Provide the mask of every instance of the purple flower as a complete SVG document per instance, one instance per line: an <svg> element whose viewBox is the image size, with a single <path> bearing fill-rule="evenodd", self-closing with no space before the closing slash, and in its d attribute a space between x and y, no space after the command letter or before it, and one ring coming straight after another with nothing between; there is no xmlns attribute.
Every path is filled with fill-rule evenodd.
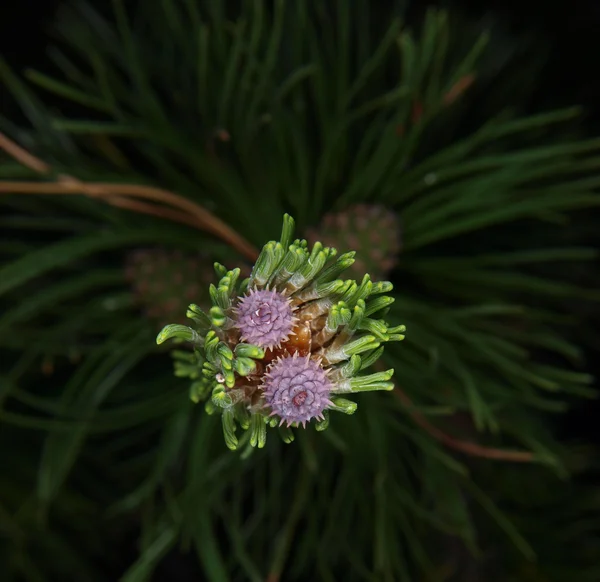
<svg viewBox="0 0 600 582"><path fill-rule="evenodd" d="M288 298L274 290L251 290L249 294L241 299L236 309L236 326L240 331L242 340L266 349L276 347L290 336L296 321L293 315L293 311Z"/></svg>
<svg viewBox="0 0 600 582"><path fill-rule="evenodd" d="M271 410L271 416L278 415L281 419L280 426L285 421L289 427L292 423L302 423L304 427L314 417L323 419L323 410L330 405L329 395L332 388L332 384L319 361L306 357L300 357L296 354L282 358L273 362L268 369L262 386L265 402Z"/></svg>

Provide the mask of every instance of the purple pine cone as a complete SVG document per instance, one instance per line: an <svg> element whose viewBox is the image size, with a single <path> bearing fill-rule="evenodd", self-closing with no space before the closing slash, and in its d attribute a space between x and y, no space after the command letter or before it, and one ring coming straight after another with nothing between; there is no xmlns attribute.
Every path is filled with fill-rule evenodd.
<svg viewBox="0 0 600 582"><path fill-rule="evenodd" d="M309 357L298 357L297 351L293 356L288 356L274 361L267 370L262 387L266 403L271 410L271 416L278 415L281 419L280 425L286 422L288 427L293 423L302 423L304 427L312 418L324 419L323 410L331 404L329 397L332 386L326 372L319 362Z"/></svg>
<svg viewBox="0 0 600 582"><path fill-rule="evenodd" d="M236 309L236 327L241 331L241 339L246 342L266 349L278 346L290 336L296 322L290 302L288 298L274 290L251 290L249 294L241 299Z"/></svg>

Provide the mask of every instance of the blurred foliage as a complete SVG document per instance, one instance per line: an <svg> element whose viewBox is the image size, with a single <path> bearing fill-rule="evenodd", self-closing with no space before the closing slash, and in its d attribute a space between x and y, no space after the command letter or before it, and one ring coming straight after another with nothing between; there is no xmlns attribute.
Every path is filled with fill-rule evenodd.
<svg viewBox="0 0 600 582"><path fill-rule="evenodd" d="M59 43L48 50L57 68L55 76L26 70L25 79L0 60L0 78L28 118L26 124L0 119L0 129L52 165L51 180L64 173L95 182L154 184L177 192L210 210L257 246L277 236L283 211L294 214L301 230L317 225L323 214L361 202L386 204L401 218L403 249L392 276L397 298L387 319L408 325L407 341L384 354L411 406L392 393L361 398L356 416L337 419L319 439L307 429L291 447L273 440L245 460L225 449L218 422L190 405L186 383L173 378L169 357L153 344L157 327L140 314L122 268L129 252L149 245L186 252L199 250L231 268L241 261L237 253L207 233L107 206L87 197L14 195L0 197L0 345L3 361L0 378L0 465L9 468L0 484L2 580L62 580L75 573L80 581L114 579L121 549L138 536L138 558L120 578L127 582L145 581L170 551L193 552L206 580L446 580L447 551L456 555L455 541L485 564L488 551L497 551L493 575L499 580L598 580L598 497L581 482L568 485L570 452L554 438L554 414L566 410L573 399L595 395L583 365L571 305L596 301L599 293L572 276L596 255L578 236L578 212L598 205L600 139L578 139L577 109L515 117L519 99L496 88L500 81L521 70L509 43L494 44L445 12L430 11L415 27L402 25L403 3L374 10L366 0L315 2L148 0L136 8L117 0L111 7L79 2L63 7L53 29ZM413 420L416 412L449 433L490 447L525 448L533 453L533 467L458 456ZM0 164L2 180L41 180L5 155ZM473 420L462 434L458 414ZM554 494L544 500L525 485Z"/></svg>

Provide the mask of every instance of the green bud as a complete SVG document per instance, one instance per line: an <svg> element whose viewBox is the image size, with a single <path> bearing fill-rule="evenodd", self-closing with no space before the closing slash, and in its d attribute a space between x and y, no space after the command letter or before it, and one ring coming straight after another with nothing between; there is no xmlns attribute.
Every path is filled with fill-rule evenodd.
<svg viewBox="0 0 600 582"><path fill-rule="evenodd" d="M215 271L218 279L222 278L226 275L228 271L226 267L221 264L217 262L216 261L213 265Z"/></svg>
<svg viewBox="0 0 600 582"><path fill-rule="evenodd" d="M365 304L364 300L359 299L353 310L352 316L348 324L348 330L353 333L359 326L364 318Z"/></svg>
<svg viewBox="0 0 600 582"><path fill-rule="evenodd" d="M365 274L361 283L356 289L353 295L346 300L351 307L355 305L360 301L362 301L363 305L365 300L371 293L373 286L373 284L368 274Z"/></svg>
<svg viewBox="0 0 600 582"><path fill-rule="evenodd" d="M315 242L309 256L309 261L314 262L319 254L323 251L325 247L323 245L321 242L317 241L318 242Z"/></svg>
<svg viewBox="0 0 600 582"><path fill-rule="evenodd" d="M265 354L264 350L257 346L250 344L240 343L235 346L235 355L238 357L244 357L256 359L263 359Z"/></svg>
<svg viewBox="0 0 600 582"><path fill-rule="evenodd" d="M323 269L331 252L336 249L326 248L314 254L314 252L299 272L304 276L306 281L312 281L318 272Z"/></svg>
<svg viewBox="0 0 600 582"><path fill-rule="evenodd" d="M264 285L268 280L269 276L272 271L273 255L273 248L276 243L272 242L265 244L252 270L250 280L250 284Z"/></svg>
<svg viewBox="0 0 600 582"><path fill-rule="evenodd" d="M204 347L206 355L208 361L218 368L220 367L220 359L217 353L217 349L220 342L219 338L213 330L210 330L207 334L205 338Z"/></svg>
<svg viewBox="0 0 600 582"><path fill-rule="evenodd" d="M251 431L250 442L251 446L261 448L265 447L266 439L266 426L264 422L262 414L253 414L251 419L251 423L250 430Z"/></svg>
<svg viewBox="0 0 600 582"><path fill-rule="evenodd" d="M340 299L346 302L351 301L354 296L358 288L358 286L355 281L350 280L350 283L346 291Z"/></svg>
<svg viewBox="0 0 600 582"><path fill-rule="evenodd" d="M355 261L355 251L351 251L340 255L335 262L323 270L314 281L318 284L337 278L341 273L352 265Z"/></svg>
<svg viewBox="0 0 600 582"><path fill-rule="evenodd" d="M336 397L332 397L331 400L332 404L328 407L330 411L331 410L349 415L353 414L357 409L357 405L355 402L342 398Z"/></svg>
<svg viewBox="0 0 600 582"><path fill-rule="evenodd" d="M283 247L280 242L276 242L273 247L272 254L272 263L270 268L270 272L269 276L277 269L283 259L288 247Z"/></svg>
<svg viewBox="0 0 600 582"><path fill-rule="evenodd" d="M214 405L223 408L231 408L233 405L233 401L230 395L226 393L223 385L218 384L213 388L211 399Z"/></svg>
<svg viewBox="0 0 600 582"><path fill-rule="evenodd" d="M195 304L190 304L186 313L186 317L194 321L203 329L208 329L211 327L212 323L208 316L200 307Z"/></svg>
<svg viewBox="0 0 600 582"><path fill-rule="evenodd" d="M277 268L270 277L269 284L275 287L279 286L290 278L301 266L304 263L308 256L305 250L299 248L294 245L290 245L288 250Z"/></svg>
<svg viewBox="0 0 600 582"><path fill-rule="evenodd" d="M338 303L332 306L326 321L325 328L328 333L334 333L341 325L347 325L351 318L351 313L344 301L339 301Z"/></svg>
<svg viewBox="0 0 600 582"><path fill-rule="evenodd" d="M401 341L405 339L404 333L406 330L406 325L400 325L392 328L388 328L387 332L389 336L389 341Z"/></svg>
<svg viewBox="0 0 600 582"><path fill-rule="evenodd" d="M235 372L241 376L247 376L255 372L256 368L256 362L251 358L241 357L234 360L233 365Z"/></svg>
<svg viewBox="0 0 600 582"><path fill-rule="evenodd" d="M241 272L241 268L235 268L226 274L230 280L229 287L228 285L230 299L232 295L237 295L236 289L239 279Z"/></svg>
<svg viewBox="0 0 600 582"><path fill-rule="evenodd" d="M374 350L369 353L366 353L361 356L362 361L360 369L361 370L365 369L369 367L373 364L380 358L384 351L384 347L382 346Z"/></svg>
<svg viewBox="0 0 600 582"><path fill-rule="evenodd" d="M404 325L399 325L397 326L388 328L388 332L391 333L402 333L406 332L406 326Z"/></svg>
<svg viewBox="0 0 600 582"><path fill-rule="evenodd" d="M164 327L162 331L158 335L155 342L159 345L170 339L175 338L185 341L198 343L203 339L196 331L189 327L177 324L171 324Z"/></svg>
<svg viewBox="0 0 600 582"><path fill-rule="evenodd" d="M247 430L250 426L251 418L250 414L245 406L242 405L234 407L234 414L235 418L242 428L243 430Z"/></svg>
<svg viewBox="0 0 600 582"><path fill-rule="evenodd" d="M236 294L236 295L241 296L245 294L250 284L251 280L250 278L246 278L241 282L238 290Z"/></svg>
<svg viewBox="0 0 600 582"><path fill-rule="evenodd" d="M330 365L348 359L353 355L358 354L379 347L380 343L374 336L367 335L358 338L348 343L336 348L332 347L324 350L324 357Z"/></svg>
<svg viewBox="0 0 600 582"><path fill-rule="evenodd" d="M366 306L365 315L369 316L383 309L388 307L395 301L395 297L385 296L381 296L368 302Z"/></svg>
<svg viewBox="0 0 600 582"><path fill-rule="evenodd" d="M294 435L292 431L289 427L283 425L279 427L279 433L283 441L287 444L289 444L294 441Z"/></svg>
<svg viewBox="0 0 600 582"><path fill-rule="evenodd" d="M286 213L283 217L283 222L281 235L280 239L280 243L283 248L287 248L290 246L295 227L295 221L290 215Z"/></svg>
<svg viewBox="0 0 600 582"><path fill-rule="evenodd" d="M392 390L394 386L393 382L389 382L394 373L393 369L364 376L354 377L337 384L331 393L338 394L353 392L362 392L382 390Z"/></svg>
<svg viewBox="0 0 600 582"><path fill-rule="evenodd" d="M387 325L384 321L363 317L358 325L358 329L365 331L373 335L378 339L382 341L387 341L389 338Z"/></svg>
<svg viewBox="0 0 600 582"><path fill-rule="evenodd" d="M225 381L225 385L229 388L233 388L235 384L235 377L233 369L228 369L224 367L222 367L222 373Z"/></svg>
<svg viewBox="0 0 600 582"><path fill-rule="evenodd" d="M214 381L215 376L218 372L218 368L210 362L206 361L202 365L202 375L206 378L210 380Z"/></svg>
<svg viewBox="0 0 600 582"><path fill-rule="evenodd" d="M314 287L317 295L315 299L337 294L343 294L347 289L346 282L338 279L330 282L324 282L319 284L315 284Z"/></svg>
<svg viewBox="0 0 600 582"><path fill-rule="evenodd" d="M231 282L230 278L227 276L220 280L220 282L217 288L216 295L216 302L219 307L224 310L230 308L230 295L231 291L230 286Z"/></svg>
<svg viewBox="0 0 600 582"><path fill-rule="evenodd" d="M325 430L328 428L330 420L329 417L329 413L328 409L323 411L324 420L318 420L315 425L315 429L320 432Z"/></svg>
<svg viewBox="0 0 600 582"><path fill-rule="evenodd" d="M217 289L215 285L211 283L209 286L209 294L211 298L211 302L214 304L218 304L217 299Z"/></svg>
<svg viewBox="0 0 600 582"><path fill-rule="evenodd" d="M337 380L350 378L357 374L360 370L362 365L362 361L361 356L357 355L353 355L349 360L342 365L338 366L334 371L332 375L333 379Z"/></svg>
<svg viewBox="0 0 600 582"><path fill-rule="evenodd" d="M336 280L331 282L323 283L319 285L312 284L301 292L294 295L294 303L303 303L343 293L345 289L345 282L340 280Z"/></svg>
<svg viewBox="0 0 600 582"><path fill-rule="evenodd" d="M381 281L373 283L371 291L371 295L373 295L392 292L393 288L393 284L388 281Z"/></svg>
<svg viewBox="0 0 600 582"><path fill-rule="evenodd" d="M223 327L227 321L227 317L223 311L219 306L214 306L210 308L209 313L211 324L217 327Z"/></svg>
<svg viewBox="0 0 600 582"><path fill-rule="evenodd" d="M223 342L219 342L218 346L217 347L217 354L223 359L231 362L233 360L234 356L234 355L231 349Z"/></svg>
<svg viewBox="0 0 600 582"><path fill-rule="evenodd" d="M222 424L225 442L227 447L231 450L236 450L238 447L238 440L235 435L235 430L236 430L234 417L234 413L231 409L227 409L223 411L222 418Z"/></svg>

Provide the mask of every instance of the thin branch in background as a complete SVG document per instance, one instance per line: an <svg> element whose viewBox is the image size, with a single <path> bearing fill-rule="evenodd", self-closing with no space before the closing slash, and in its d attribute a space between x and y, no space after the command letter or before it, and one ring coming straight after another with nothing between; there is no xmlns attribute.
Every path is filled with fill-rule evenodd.
<svg viewBox="0 0 600 582"><path fill-rule="evenodd" d="M256 260L258 253L257 249L217 217L199 205L180 195L155 187L131 184L87 183L67 175L58 176L57 181L44 183L19 181L15 182L8 181L0 183L0 192L31 194L82 194L90 197L99 198L108 203L140 212L151 214L193 226L216 236L228 244L250 260ZM41 174L49 174L51 167L22 148L0 132L0 148L23 165ZM160 206L132 204L133 201L125 202L126 197L147 199L157 201L178 211L174 213L172 209L165 209ZM119 196L116 203L109 201L116 196Z"/></svg>
<svg viewBox="0 0 600 582"><path fill-rule="evenodd" d="M0 148L24 166L37 172L45 175L51 171L51 167L46 163L34 156L0 132Z"/></svg>
<svg viewBox="0 0 600 582"><path fill-rule="evenodd" d="M429 433L437 440L444 444L448 447L472 456L480 457L495 460L499 460L522 463L528 463L534 461L534 454L528 451L512 451L485 447L472 442L459 440L448 435L441 430L430 423L421 413L414 409L414 406L411 400L397 385L393 392L401 402L416 423Z"/></svg>
<svg viewBox="0 0 600 582"><path fill-rule="evenodd" d="M62 175L54 182L42 182L8 181L0 182L0 193L79 195L80 194L99 199L111 205L141 213L152 215L207 231L218 237L252 261L258 257L258 250L226 224L202 207L186 198L163 189L132 184L87 183L67 175ZM417 424L446 446L472 456L516 462L533 462L533 454L525 451L508 451L484 447L474 443L455 439L434 426L420 413L414 409L412 400L397 386L394 392ZM26 167L42 174L47 174L52 170L49 165L31 154L0 132L0 148ZM168 206L144 203L130 198L143 198L160 202Z"/></svg>
<svg viewBox="0 0 600 582"><path fill-rule="evenodd" d="M173 210L156 205L132 200L126 197L117 196L113 196L104 200L110 205L130 210L141 213L155 216L190 226L196 228L198 227L197 220L193 217L177 210Z"/></svg>

